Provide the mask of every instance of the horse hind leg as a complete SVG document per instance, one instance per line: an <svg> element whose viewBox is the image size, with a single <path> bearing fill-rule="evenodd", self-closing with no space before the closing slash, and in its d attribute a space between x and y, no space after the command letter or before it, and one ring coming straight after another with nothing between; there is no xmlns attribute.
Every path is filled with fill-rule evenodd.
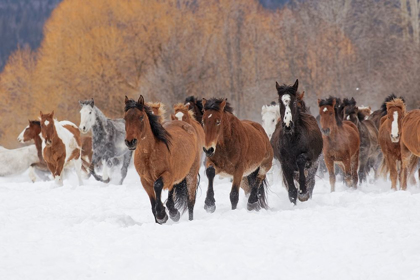
<svg viewBox="0 0 420 280"><path fill-rule="evenodd" d="M123 158L123 162L121 170L121 179L119 184L122 185L124 180L125 180L128 170L128 167L131 161L132 156L133 152L131 151L130 151L126 153Z"/></svg>
<svg viewBox="0 0 420 280"><path fill-rule="evenodd" d="M189 220L192 221L193 219L193 214L196 198L196 194L199 182L198 176L199 178L198 170L195 171L197 172L193 172L187 176L187 186L188 194L187 192L188 198L188 204Z"/></svg>
<svg viewBox="0 0 420 280"><path fill-rule="evenodd" d="M83 185L82 174L81 176L82 168L82 161L80 157L78 159L74 159L73 161L73 165L75 169L76 174L77 174L79 186Z"/></svg>
<svg viewBox="0 0 420 280"><path fill-rule="evenodd" d="M208 213L212 213L216 210L214 195L213 182L214 184L214 178L216 174L215 168L211 165L209 165L206 169L206 175L208 179L208 187L205 202L204 208Z"/></svg>
<svg viewBox="0 0 420 280"><path fill-rule="evenodd" d="M305 154L300 154L297 158L297 164L299 172L299 185L298 198L301 202L306 201L310 198L310 194L307 189L307 185L306 184L307 180L305 176L305 169L307 165L308 161L307 155Z"/></svg>

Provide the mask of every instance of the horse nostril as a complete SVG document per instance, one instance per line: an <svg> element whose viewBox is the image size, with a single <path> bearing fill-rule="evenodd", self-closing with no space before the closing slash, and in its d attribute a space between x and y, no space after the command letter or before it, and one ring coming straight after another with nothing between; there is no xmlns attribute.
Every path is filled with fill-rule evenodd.
<svg viewBox="0 0 420 280"><path fill-rule="evenodd" d="M84 132L86 129L85 125L83 128Z"/></svg>
<svg viewBox="0 0 420 280"><path fill-rule="evenodd" d="M125 140L125 143L128 148L135 148L137 143L137 139L134 139L130 141L129 140Z"/></svg>

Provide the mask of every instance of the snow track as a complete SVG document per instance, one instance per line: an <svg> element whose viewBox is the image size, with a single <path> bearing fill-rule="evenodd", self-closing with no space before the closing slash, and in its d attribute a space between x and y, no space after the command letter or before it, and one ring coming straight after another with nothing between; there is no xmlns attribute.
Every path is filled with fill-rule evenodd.
<svg viewBox="0 0 420 280"><path fill-rule="evenodd" d="M229 180L215 180L216 213L208 214L203 210L207 180L203 173L192 223L185 213L177 224L170 221L162 226L155 224L150 208L149 199L140 184L137 173L131 167L123 186L106 185L93 180L85 180L85 186L76 187L76 178L72 174L64 183L64 187L54 187L53 182L29 183L26 174L12 178L0 178L0 279L234 279L420 279L420 189L412 186L407 192L390 190L390 182L380 182L363 186L358 190L349 190L337 182L337 192L330 194L328 181L317 178L313 199L295 206L290 205L285 189L279 183L271 186L268 195L270 211L248 212L246 208L246 200L242 192L237 210L231 212L229 199L230 185Z"/></svg>

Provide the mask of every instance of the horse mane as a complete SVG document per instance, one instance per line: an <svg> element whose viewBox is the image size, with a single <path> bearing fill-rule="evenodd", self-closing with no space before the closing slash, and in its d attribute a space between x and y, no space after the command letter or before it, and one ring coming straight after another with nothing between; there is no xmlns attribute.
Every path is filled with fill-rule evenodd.
<svg viewBox="0 0 420 280"><path fill-rule="evenodd" d="M344 108L345 107L340 105L342 105L341 100L340 98L336 98L331 96L330 97L326 99L322 99L319 104L319 107L326 106L333 106L333 102L334 98L336 100L336 104L334 108L336 122L339 127L342 126L342 122L343 122L342 118L342 114L340 117L340 112L342 112L342 108ZM341 106L341 111L340 109Z"/></svg>
<svg viewBox="0 0 420 280"><path fill-rule="evenodd" d="M382 104L380 109L381 111L381 116L383 116L387 115L387 107L386 103L390 102L398 97L394 94L390 94L392 95L387 96ZM399 98L403 100L403 102L405 102L403 98L401 97Z"/></svg>
<svg viewBox="0 0 420 280"><path fill-rule="evenodd" d="M197 105L197 106L201 112L203 111L203 107L202 102L201 100L197 100L197 98L193 96L190 96L185 99L185 103L191 102Z"/></svg>
<svg viewBox="0 0 420 280"><path fill-rule="evenodd" d="M165 129L159 121L159 116L153 114L151 109L148 105L141 104L132 99L131 99L126 102L125 111L126 112L131 109L137 109L143 112L144 111L147 115L152 132L155 137L166 145L168 150L170 151L169 146L171 143L171 136Z"/></svg>
<svg viewBox="0 0 420 280"><path fill-rule="evenodd" d="M30 120L30 122L40 126L41 124L42 123L38 120Z"/></svg>
<svg viewBox="0 0 420 280"><path fill-rule="evenodd" d="M386 102L386 107L387 111L391 108L395 107L401 109L405 115L406 108L405 107L405 103L404 99L400 98L395 98L388 102Z"/></svg>
<svg viewBox="0 0 420 280"><path fill-rule="evenodd" d="M344 107L349 106L356 106L356 102L354 98L352 97L351 99L345 98L343 99L343 103L342 103Z"/></svg>
<svg viewBox="0 0 420 280"><path fill-rule="evenodd" d="M219 111L220 109L220 104L226 99L222 98L212 98L208 100L207 100L204 107L205 110L212 110ZM227 101L224 110L224 112L227 112L233 114L233 109L228 101Z"/></svg>
<svg viewBox="0 0 420 280"><path fill-rule="evenodd" d="M159 116L161 120L161 122L165 121L165 116L166 112L165 105L163 103L159 102L146 102L146 106L150 107L151 109L154 108L158 108L157 116Z"/></svg>
<svg viewBox="0 0 420 280"><path fill-rule="evenodd" d="M194 111L189 109L186 109L185 106L187 105L180 103L178 103L174 105L174 111L176 112L178 110L187 110L189 117L193 119L194 120L196 120Z"/></svg>

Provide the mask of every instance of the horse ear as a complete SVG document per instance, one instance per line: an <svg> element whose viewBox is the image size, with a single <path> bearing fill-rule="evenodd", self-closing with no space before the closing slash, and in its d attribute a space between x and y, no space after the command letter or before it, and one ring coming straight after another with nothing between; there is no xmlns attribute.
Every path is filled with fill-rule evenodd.
<svg viewBox="0 0 420 280"><path fill-rule="evenodd" d="M42 118L43 113L44 112L40 111L40 115Z"/></svg>
<svg viewBox="0 0 420 280"><path fill-rule="evenodd" d="M79 100L79 105L82 106L83 106L83 101L81 100Z"/></svg>
<svg viewBox="0 0 420 280"><path fill-rule="evenodd" d="M54 111L52 111L51 116L52 119L54 116Z"/></svg>
<svg viewBox="0 0 420 280"><path fill-rule="evenodd" d="M176 118L172 113L171 116L171 120L176 120Z"/></svg>
<svg viewBox="0 0 420 280"><path fill-rule="evenodd" d="M161 105L160 103L156 103L155 106L156 109L159 109Z"/></svg>
<svg viewBox="0 0 420 280"><path fill-rule="evenodd" d="M203 108L204 108L207 101L205 98L202 98L202 102Z"/></svg>
<svg viewBox="0 0 420 280"><path fill-rule="evenodd" d="M125 103L126 105L129 101L129 99L126 95L125 97Z"/></svg>
<svg viewBox="0 0 420 280"><path fill-rule="evenodd" d="M298 80L299 79L297 79L294 84L293 87L296 92L298 89L298 83L299 85Z"/></svg>
<svg viewBox="0 0 420 280"><path fill-rule="evenodd" d="M321 101L321 99L318 99L318 105L320 105Z"/></svg>
<svg viewBox="0 0 420 280"><path fill-rule="evenodd" d="M300 99L303 100L305 93L305 91L303 91L300 96Z"/></svg>
<svg viewBox="0 0 420 280"><path fill-rule="evenodd" d="M276 80L276 89L279 90L280 88L280 86Z"/></svg>
<svg viewBox="0 0 420 280"><path fill-rule="evenodd" d="M334 98L332 102L332 106L335 107L336 103L336 99Z"/></svg>
<svg viewBox="0 0 420 280"><path fill-rule="evenodd" d="M144 105L144 98L141 94L138 100L138 104L143 105Z"/></svg>
<svg viewBox="0 0 420 280"><path fill-rule="evenodd" d="M220 107L220 112L223 112L227 103L227 98L226 98L221 102Z"/></svg>
<svg viewBox="0 0 420 280"><path fill-rule="evenodd" d="M262 114L266 113L267 109L267 105L263 105L262 108Z"/></svg>
<svg viewBox="0 0 420 280"><path fill-rule="evenodd" d="M90 104L93 109L94 106L94 100L95 99L91 98Z"/></svg>

